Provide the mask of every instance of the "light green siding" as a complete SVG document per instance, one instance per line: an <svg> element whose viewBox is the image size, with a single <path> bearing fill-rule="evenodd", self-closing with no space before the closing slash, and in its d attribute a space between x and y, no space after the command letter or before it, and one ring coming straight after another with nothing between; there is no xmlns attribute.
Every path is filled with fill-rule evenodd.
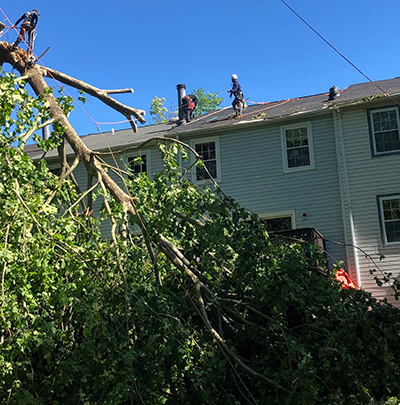
<svg viewBox="0 0 400 405"><path fill-rule="evenodd" d="M360 271L362 287L367 290L373 292L376 297L390 299L391 289L387 288L379 288L370 274L369 269L374 267L374 260L382 271L392 272L396 276L400 275L400 247L385 247L382 243L377 204L377 195L400 194L400 155L396 154L387 156L372 157L366 108L342 110L342 118L348 168L348 179L351 191L351 202L353 210L355 235L357 245L365 252L358 251L357 255ZM380 261L380 255L387 256L384 260ZM364 252L369 254L367 258Z"/></svg>

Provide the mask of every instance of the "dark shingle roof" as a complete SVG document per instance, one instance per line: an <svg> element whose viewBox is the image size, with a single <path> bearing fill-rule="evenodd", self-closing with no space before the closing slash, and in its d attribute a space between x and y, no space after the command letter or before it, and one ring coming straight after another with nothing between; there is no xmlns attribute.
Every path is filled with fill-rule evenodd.
<svg viewBox="0 0 400 405"><path fill-rule="evenodd" d="M248 106L244 111L242 119L229 119L233 114L232 107L208 113L188 123L179 126L170 123L144 126L140 127L137 134L130 129L115 131L115 133L93 134L80 137L91 150L100 151L106 151L110 148L114 151L120 149L137 145L159 136L173 137L186 132L201 132L220 128L271 120L286 118L303 114L327 111L333 106L343 106L363 102L367 102L380 96L385 97L384 92L393 96L400 95L400 78L396 78L374 82L377 84L370 82L352 85L340 92L340 96L335 101L328 101L329 93L308 96ZM34 145L27 145L25 149L28 155L34 159L40 159L44 153ZM46 153L46 159L56 158L58 154L56 150ZM67 145L67 155L72 155L72 149Z"/></svg>
<svg viewBox="0 0 400 405"><path fill-rule="evenodd" d="M340 96L335 100L329 101L329 93L309 96L260 104L252 105L245 108L242 119L229 119L233 114L232 108L228 108L206 114L201 117L186 124L177 127L172 130L170 134L177 133L199 131L216 128L244 124L254 122L258 120L269 120L289 117L289 116L308 113L315 113L327 110L333 106L341 106L357 102L366 102L378 96L385 96L381 89L392 96L400 94L400 78L396 78L388 80L378 81L375 84L370 82L352 85L340 92Z"/></svg>
<svg viewBox="0 0 400 405"><path fill-rule="evenodd" d="M163 134L171 129L172 124L166 123L162 124L143 126L138 128L138 132L135 134L131 128L122 130L115 131L114 133L108 132L91 134L80 137L87 147L92 150L99 151L107 151L111 149L114 151L120 149L141 144ZM44 152L37 148L36 144L25 145L25 152L34 160L42 158ZM46 159L58 158L58 154L57 150L51 150L46 155ZM67 155L74 155L72 148L67 144L66 151Z"/></svg>
<svg viewBox="0 0 400 405"><path fill-rule="evenodd" d="M328 108L328 94L321 94L312 96L293 99L283 100L267 103L248 106L243 110L243 119L231 119L233 112L233 108L226 108L222 110L216 111L206 114L201 117L190 122L174 128L171 132L176 133L188 131L195 131L242 124L262 120L284 117L296 114L322 110Z"/></svg>

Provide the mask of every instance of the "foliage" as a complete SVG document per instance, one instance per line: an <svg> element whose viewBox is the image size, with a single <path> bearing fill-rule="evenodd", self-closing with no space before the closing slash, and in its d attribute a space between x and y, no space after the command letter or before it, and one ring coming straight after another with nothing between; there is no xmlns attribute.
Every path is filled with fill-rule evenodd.
<svg viewBox="0 0 400 405"><path fill-rule="evenodd" d="M198 105L194 113L194 117L199 117L205 113L217 110L221 108L221 103L225 100L219 96L219 92L214 93L207 92L206 94L205 89L201 88L197 90L194 88L193 93L198 97ZM168 110L164 105L165 101L164 97L160 98L156 96L151 102L150 113L154 122L157 124L158 123L168 122L169 118L177 115L177 112L172 109Z"/></svg>
<svg viewBox="0 0 400 405"><path fill-rule="evenodd" d="M0 397L3 403L16 404L243 404L397 404L400 391L400 311L385 303L378 302L365 291L343 290L326 269L323 255L316 253L311 262L301 244L286 242L268 235L261 221L219 190L207 185L201 190L182 177L175 159L182 146L168 143L160 145L166 168L151 181L143 173L126 179L131 195L135 197L138 216L128 224L121 207L101 190L96 198L104 199L102 217L88 216L75 204L80 197L70 180L62 181L50 173L44 161L34 163L25 155L21 146L10 147L35 121L24 103L36 103L8 77L0 79L0 90L6 95L0 115L0 261L1 283L0 321ZM163 237L175 243L186 266L170 260L160 248ZM100 220L111 220L119 226L111 241L100 234ZM205 316L222 340L218 341L210 332ZM10 117L15 109L26 115L13 121ZM186 268L197 275L200 282L194 283ZM137 232L137 223L143 221L145 232ZM149 243L156 258L155 264L149 254ZM35 112L42 108L39 101Z"/></svg>
<svg viewBox="0 0 400 405"><path fill-rule="evenodd" d="M199 101L198 102L198 106L194 114L196 118L199 117L205 113L221 109L221 103L225 100L219 96L220 92L213 93L207 92L206 94L205 89L201 88L197 90L194 89L193 92L197 97Z"/></svg>
<svg viewBox="0 0 400 405"><path fill-rule="evenodd" d="M169 121L168 120L167 116L168 110L164 105L165 99L164 97L160 98L156 96L155 97L151 102L150 113L152 117L152 119L156 124L161 123Z"/></svg>

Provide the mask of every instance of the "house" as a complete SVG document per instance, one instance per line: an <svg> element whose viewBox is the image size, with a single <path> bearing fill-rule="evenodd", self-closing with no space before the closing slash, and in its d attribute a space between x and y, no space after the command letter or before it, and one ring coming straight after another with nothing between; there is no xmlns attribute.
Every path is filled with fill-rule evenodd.
<svg viewBox="0 0 400 405"><path fill-rule="evenodd" d="M231 120L232 109L225 109L209 113L191 122L179 125L169 123L140 128L138 136L127 130L82 137L87 146L97 151L107 151L106 141L115 152L124 154L125 162L133 162L133 158L140 155L143 161L134 167L135 171L145 171L150 175L164 168L154 142L138 150L129 149L158 135L178 139L189 144L201 155L208 170L196 168L191 172L191 180L201 186L211 174L226 194L230 195L249 210L256 213L274 228L314 228L323 236L327 253L332 262L342 260L353 281L379 298L392 300L389 286L378 287L369 271L376 266L382 271L400 275L400 139L399 131L400 78L372 83L355 84L342 91L334 88L328 93L247 106L241 120ZM33 146L28 146L27 153L37 159L41 153ZM57 165L57 154L51 151L47 156L50 165ZM82 177L78 181L84 183L83 170Z"/></svg>

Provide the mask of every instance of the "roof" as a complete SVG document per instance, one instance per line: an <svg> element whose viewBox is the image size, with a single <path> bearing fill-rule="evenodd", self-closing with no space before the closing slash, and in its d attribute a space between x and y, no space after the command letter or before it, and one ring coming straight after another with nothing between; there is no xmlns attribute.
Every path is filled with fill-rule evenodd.
<svg viewBox="0 0 400 405"><path fill-rule="evenodd" d="M260 121L285 117L296 114L322 110L328 108L328 94L321 94L312 96L278 101L247 106L243 111L243 118L239 119L230 119L233 115L233 108L228 108L208 113L199 118L175 128L170 132L174 133L179 133L189 131L195 131L204 130L221 127L225 127Z"/></svg>
<svg viewBox="0 0 400 405"><path fill-rule="evenodd" d="M370 82L352 85L340 92L340 96L333 101L329 101L329 93L325 93L321 94L266 103L261 103L249 106L244 109L242 119L230 119L233 114L232 108L226 108L221 110L208 113L197 119L172 129L171 134L176 133L199 131L224 127L246 124L253 122L266 121L285 118L296 115L308 113L317 113L326 110L334 106L338 107L358 102L366 102L379 96L385 97L385 93L395 96L400 94L400 78L379 81L372 83Z"/></svg>
<svg viewBox="0 0 400 405"><path fill-rule="evenodd" d="M257 122L284 119L302 114L315 113L327 111L334 106L338 107L360 103L366 103L380 96L386 97L385 93L392 97L400 94L400 77L392 79L379 81L374 83L370 82L352 85L341 91L338 98L332 101L328 101L329 93L321 94L251 105L244 109L243 118L239 119L229 119L233 114L232 108L227 108L208 113L188 123L179 126L169 123L143 126L139 127L137 133L133 133L132 129L118 130L113 133L109 132L101 134L97 133L80 137L89 149L97 151L108 151L110 147L113 151L141 144L156 137L174 137L182 133L202 132L220 128L229 127ZM32 159L40 159L44 153L35 145L26 145L25 151ZM53 150L46 154L47 159L58 158L58 152ZM67 145L67 156L73 154L72 149Z"/></svg>
<svg viewBox="0 0 400 405"><path fill-rule="evenodd" d="M136 146L152 139L158 136L162 136L167 131L171 130L173 124L169 123L165 123L161 124L143 126L138 128L138 132L135 134L131 128L122 130L118 130L114 132L98 133L81 136L80 137L88 148L99 152L104 151L124 149L130 146ZM25 151L33 160L42 159L44 152L38 148L36 144L30 144L25 146ZM46 153L46 159L58 158L58 150L53 150ZM72 149L67 143L66 150L67 156L75 154Z"/></svg>

